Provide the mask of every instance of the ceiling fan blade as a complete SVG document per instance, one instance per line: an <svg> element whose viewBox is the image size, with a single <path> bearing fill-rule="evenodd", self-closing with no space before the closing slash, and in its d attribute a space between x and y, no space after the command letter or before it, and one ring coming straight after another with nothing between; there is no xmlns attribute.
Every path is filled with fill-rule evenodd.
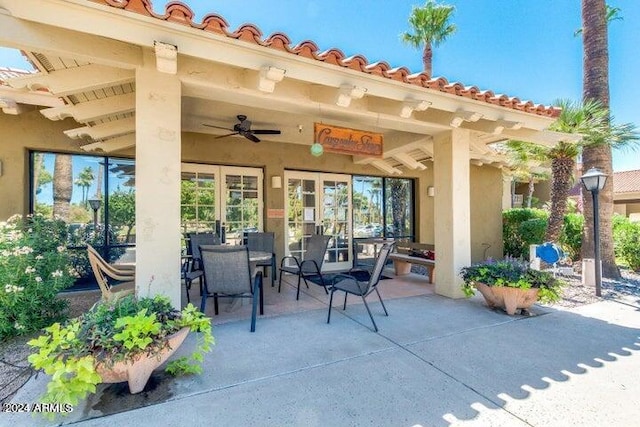
<svg viewBox="0 0 640 427"><path fill-rule="evenodd" d="M237 135L238 133L239 132L235 132L231 133L217 136L213 139L217 139L226 137L234 135Z"/></svg>
<svg viewBox="0 0 640 427"><path fill-rule="evenodd" d="M229 127L223 127L204 123L201 125L208 127L214 128L221 129L229 131L232 131L232 129L227 128Z"/></svg>
<svg viewBox="0 0 640 427"><path fill-rule="evenodd" d="M250 132L244 132L240 134L242 135L246 138L255 143L260 142L260 139L258 138Z"/></svg>
<svg viewBox="0 0 640 427"><path fill-rule="evenodd" d="M255 134L269 134L276 135L281 134L281 131L279 130L252 130L251 132Z"/></svg>

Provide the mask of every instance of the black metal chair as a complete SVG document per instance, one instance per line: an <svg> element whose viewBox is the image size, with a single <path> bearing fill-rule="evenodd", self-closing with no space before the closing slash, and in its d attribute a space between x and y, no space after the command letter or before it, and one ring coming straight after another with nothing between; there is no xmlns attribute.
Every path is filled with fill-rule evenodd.
<svg viewBox="0 0 640 427"><path fill-rule="evenodd" d="M299 297L301 280L308 286L307 278L314 276L319 276L320 282L320 286L324 287L326 293L328 293L327 287L328 283L325 283L321 273L321 271L327 249L331 236L313 234L308 238L304 255L304 259L301 263L295 256L286 256L281 260L278 292L281 291L282 274L287 273L298 276L297 285L297 290L296 301Z"/></svg>
<svg viewBox="0 0 640 427"><path fill-rule="evenodd" d="M204 277L204 289L200 309L204 313L207 297L214 296L214 313L218 315L218 298L252 298L251 332L255 332L257 306L259 301L260 315L264 315L263 296L263 288L262 271L257 271L252 285L251 269L248 248L244 246L220 246L200 247Z"/></svg>
<svg viewBox="0 0 640 427"><path fill-rule="evenodd" d="M187 302L190 303L190 291L193 281L199 280L200 296L203 292L203 274L201 257L199 245L220 245L221 241L219 237L213 233L187 233L187 256L183 258L181 273L182 279L184 280L186 288Z"/></svg>
<svg viewBox="0 0 640 427"><path fill-rule="evenodd" d="M275 237L273 232L251 232L246 234L247 240L247 246L250 251L258 251L267 252L272 254L271 260L265 261L258 261L256 264L257 267L263 267L264 276L266 276L266 269L271 268L271 285L273 288L276 277L276 257L274 249L275 243Z"/></svg>
<svg viewBox="0 0 640 427"><path fill-rule="evenodd" d="M346 274L340 274L335 277L331 289L327 322L330 323L330 319L334 292L339 291L345 292L343 310L346 310L347 298L348 294L360 296L370 317L376 332L378 331L377 326L367 303L366 298L368 295L375 291L379 298L386 317L388 313L377 287L381 277L383 270L394 243L385 243L380 250L374 266L369 275L368 281L360 281L352 275Z"/></svg>

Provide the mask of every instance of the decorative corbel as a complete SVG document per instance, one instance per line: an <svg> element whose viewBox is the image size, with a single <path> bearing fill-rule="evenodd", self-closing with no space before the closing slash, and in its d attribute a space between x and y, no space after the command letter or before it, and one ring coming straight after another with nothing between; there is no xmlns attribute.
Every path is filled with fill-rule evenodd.
<svg viewBox="0 0 640 427"><path fill-rule="evenodd" d="M367 90L366 88L360 87L353 85L348 84L344 84L340 86L338 96L336 101L336 105L343 107L348 107L353 99L360 99L363 97Z"/></svg>
<svg viewBox="0 0 640 427"><path fill-rule="evenodd" d="M408 99L404 101L403 100L400 112L400 116L403 118L408 118L412 115L413 111L424 111L429 108L433 104L429 101L421 100Z"/></svg>
<svg viewBox="0 0 640 427"><path fill-rule="evenodd" d="M523 126L523 122L518 122L500 119L496 121L495 127L492 133L495 135L499 135L500 134L506 129L518 130L519 129Z"/></svg>
<svg viewBox="0 0 640 427"><path fill-rule="evenodd" d="M9 98L0 98L0 107L5 114L17 115L23 112L23 108L14 100Z"/></svg>
<svg viewBox="0 0 640 427"><path fill-rule="evenodd" d="M157 41L154 41L154 45L156 58L156 66L158 71L169 74L177 74L177 46Z"/></svg>
<svg viewBox="0 0 640 427"><path fill-rule="evenodd" d="M484 116L481 113L461 110L459 110L454 113L453 117L450 122L450 126L457 128L465 121L470 122L476 122Z"/></svg>
<svg viewBox="0 0 640 427"><path fill-rule="evenodd" d="M270 66L266 66L261 68L259 75L258 88L261 91L267 93L273 93L276 84L282 81L286 72L286 70Z"/></svg>

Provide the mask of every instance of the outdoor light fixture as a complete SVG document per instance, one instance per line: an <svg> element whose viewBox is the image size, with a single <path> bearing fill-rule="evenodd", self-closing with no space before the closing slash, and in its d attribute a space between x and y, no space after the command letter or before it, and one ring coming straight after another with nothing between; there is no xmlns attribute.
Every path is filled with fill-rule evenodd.
<svg viewBox="0 0 640 427"><path fill-rule="evenodd" d="M607 177L602 171L596 168L590 168L585 174L581 176L581 180L585 188L591 192L593 201L593 221L594 243L595 278L596 296L601 296L601 275L599 229L599 217L598 196L600 191L604 187Z"/></svg>
<svg viewBox="0 0 640 427"><path fill-rule="evenodd" d="M311 145L310 151L313 156L318 157L322 155L323 153L323 146L320 144L316 142Z"/></svg>
<svg viewBox="0 0 640 427"><path fill-rule="evenodd" d="M98 232L97 231L97 213L100 208L101 204L101 199L89 199L88 202L93 212L94 233Z"/></svg>
<svg viewBox="0 0 640 427"><path fill-rule="evenodd" d="M277 175L275 175L271 177L271 187L275 189L279 189L282 188L282 177Z"/></svg>

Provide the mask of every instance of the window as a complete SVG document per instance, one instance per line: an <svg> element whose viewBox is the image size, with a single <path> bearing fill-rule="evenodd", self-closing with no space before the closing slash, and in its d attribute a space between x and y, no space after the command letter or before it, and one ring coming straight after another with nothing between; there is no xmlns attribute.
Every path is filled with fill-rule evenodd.
<svg viewBox="0 0 640 427"><path fill-rule="evenodd" d="M90 244L98 249L107 260L112 261L127 255L127 247L135 245L135 164L133 160L98 156L43 152L30 152L30 213L37 213L49 217L58 216L68 224L68 246L72 253L76 269L84 279L92 277L86 254L86 243Z"/></svg>

